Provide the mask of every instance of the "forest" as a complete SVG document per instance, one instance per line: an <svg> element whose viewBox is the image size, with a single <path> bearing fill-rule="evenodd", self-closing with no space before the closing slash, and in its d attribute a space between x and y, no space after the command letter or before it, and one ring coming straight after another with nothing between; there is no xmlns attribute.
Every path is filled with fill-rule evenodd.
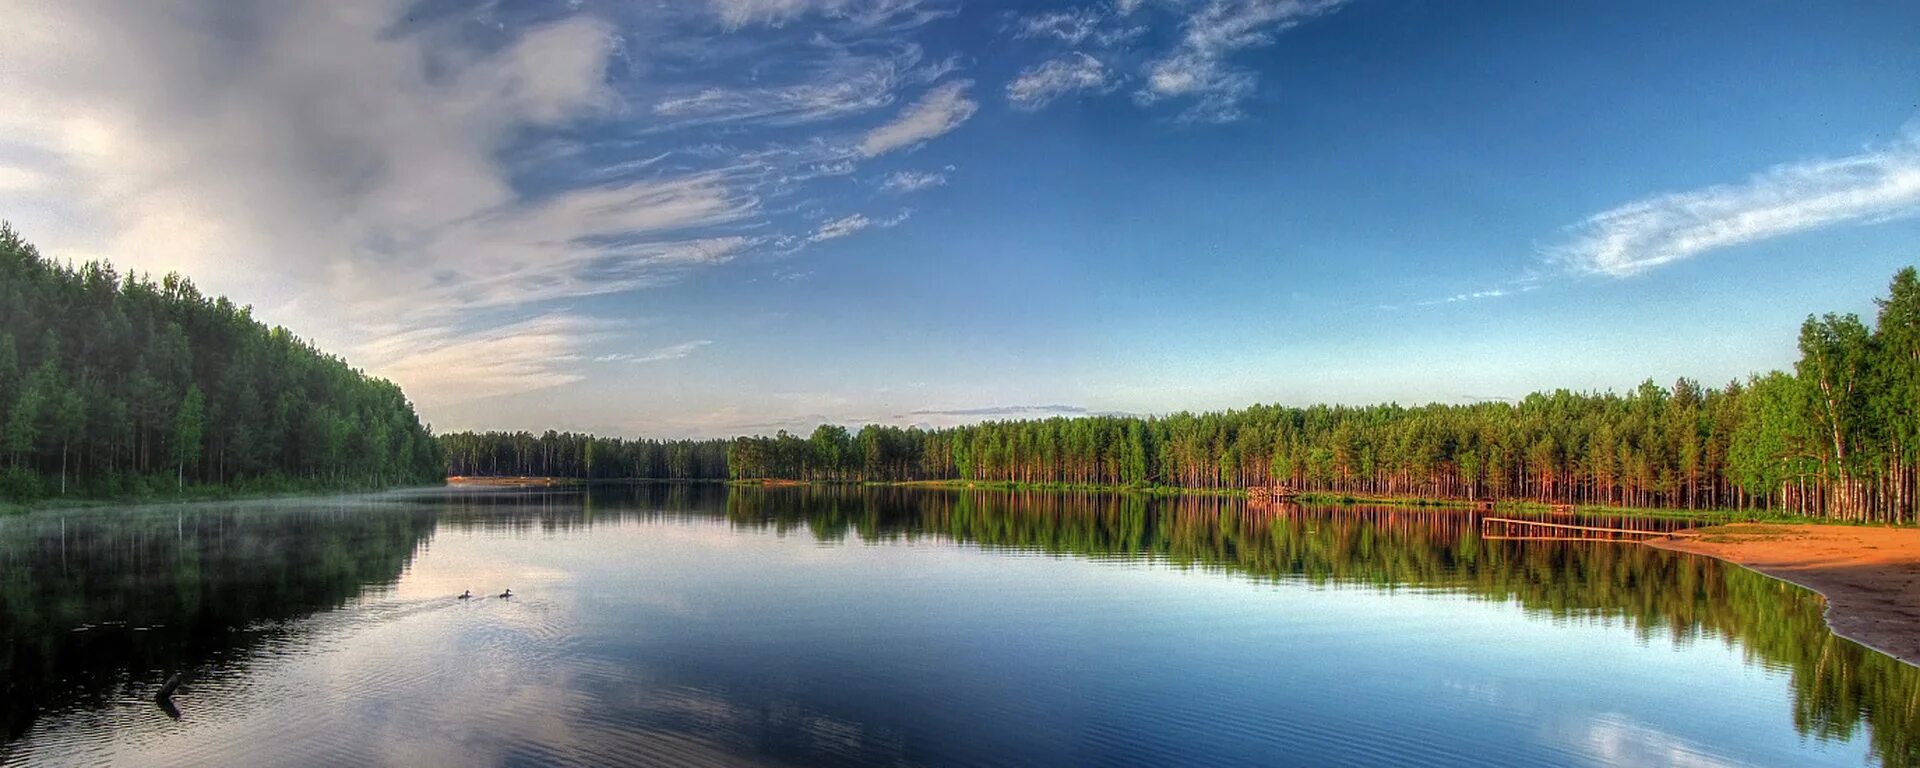
<svg viewBox="0 0 1920 768"><path fill-rule="evenodd" d="M445 468L438 446L397 385L364 374L283 329L253 319L250 308L202 295L187 278L171 273L158 282L133 274L120 275L110 264L61 265L45 258L8 226L0 224L0 499L31 501L56 497L147 497L217 490L357 489L440 482Z"/></svg>
<svg viewBox="0 0 1920 768"><path fill-rule="evenodd" d="M1648 381L1625 393L1546 391L1512 402L1419 406L1259 405L1239 410L1146 417L1110 416L991 422L945 429L823 425L804 436L787 433L698 442L623 441L572 434L493 433L442 437L458 473L539 474L557 465L570 477L714 478L843 481L967 480L1016 483L1227 489L1279 484L1304 492L1653 507L1761 509L1854 521L1915 522L1916 467L1920 465L1920 282L1910 267L1897 273L1872 325L1852 314L1809 317L1801 328L1798 361L1791 372L1770 372L1711 388L1685 378L1668 387Z"/></svg>
<svg viewBox="0 0 1920 768"><path fill-rule="evenodd" d="M587 480L624 479L724 480L728 478L728 443L720 440L631 440L549 430L538 436L528 432L467 432L443 434L438 439L446 458L446 473L450 476L525 476L571 478Z"/></svg>

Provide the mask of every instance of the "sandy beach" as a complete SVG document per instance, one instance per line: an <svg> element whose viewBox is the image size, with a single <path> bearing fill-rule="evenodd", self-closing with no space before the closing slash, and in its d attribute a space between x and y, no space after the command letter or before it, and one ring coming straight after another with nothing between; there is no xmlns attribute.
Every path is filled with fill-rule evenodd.
<svg viewBox="0 0 1920 768"><path fill-rule="evenodd" d="M1661 539L1646 542L1651 546L1715 557L1817 591L1827 599L1827 622L1835 633L1880 650L1909 663L1920 665L1920 529L1808 524L1766 524L1745 523L1699 529L1696 536Z"/></svg>

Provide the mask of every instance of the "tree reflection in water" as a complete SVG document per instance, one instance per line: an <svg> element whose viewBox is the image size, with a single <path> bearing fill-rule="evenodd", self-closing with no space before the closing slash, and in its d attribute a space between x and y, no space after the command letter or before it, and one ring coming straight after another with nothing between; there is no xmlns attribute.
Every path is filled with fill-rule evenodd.
<svg viewBox="0 0 1920 768"><path fill-rule="evenodd" d="M97 707L132 695L150 699L168 675L218 667L243 673L249 659L301 629L298 619L345 606L367 590L392 586L441 525L460 531L551 532L635 519L692 518L832 542L932 539L977 547L1221 572L1267 582L1441 591L1514 604L1543 620L1621 620L1645 640L1686 642L1709 637L1738 645L1749 661L1791 674L1796 725L1803 737L1843 738L1868 728L1871 748L1888 765L1920 765L1920 670L1834 635L1825 627L1820 596L1740 568L1630 544L1482 540L1474 512L1376 507L1255 507L1227 498L849 487L756 488L703 484L655 484L537 491L439 491L362 499L35 514L0 520L0 617L7 739L14 740L48 709Z"/></svg>

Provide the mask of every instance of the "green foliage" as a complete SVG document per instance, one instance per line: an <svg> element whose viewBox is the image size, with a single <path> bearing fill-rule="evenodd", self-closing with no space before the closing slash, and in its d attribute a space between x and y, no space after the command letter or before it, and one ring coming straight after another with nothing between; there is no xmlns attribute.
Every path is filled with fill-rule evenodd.
<svg viewBox="0 0 1920 768"><path fill-rule="evenodd" d="M526 432L466 432L441 435L437 441L444 454L448 476L530 476L604 480L647 479L699 479L718 480L727 478L726 447L723 441L681 441L624 440L571 432L561 433L550 430L539 436Z"/></svg>
<svg viewBox="0 0 1920 768"><path fill-rule="evenodd" d="M1908 268L1896 274L1874 329L1852 315L1808 318L1800 338L1802 357L1793 374L1773 372L1712 389L1683 378L1668 389L1648 380L1626 394L1552 391L1509 403L1292 407L1265 405L1223 412L1145 417L1110 416L995 422L937 430L869 425L860 429L849 452L843 429L823 426L806 439L786 433L730 440L726 462L734 479L905 481L956 480L1026 487L1176 487L1207 490L1274 485L1338 496L1495 500L1645 507L1760 509L1848 520L1909 523L1915 520L1916 459L1920 459L1920 279Z"/></svg>
<svg viewBox="0 0 1920 768"><path fill-rule="evenodd" d="M176 413L174 421L174 456L176 464L177 482L186 465L198 463L203 438L204 400L197 385L189 385L188 391Z"/></svg>
<svg viewBox="0 0 1920 768"><path fill-rule="evenodd" d="M0 408L0 499L20 501L54 497L121 497L292 484L303 489L373 487L438 481L444 466L436 444L396 385L363 374L281 328L269 328L226 299L205 297L187 279L172 273L157 283L138 275L120 275L107 263L62 266L44 258L9 227L0 224Z"/></svg>

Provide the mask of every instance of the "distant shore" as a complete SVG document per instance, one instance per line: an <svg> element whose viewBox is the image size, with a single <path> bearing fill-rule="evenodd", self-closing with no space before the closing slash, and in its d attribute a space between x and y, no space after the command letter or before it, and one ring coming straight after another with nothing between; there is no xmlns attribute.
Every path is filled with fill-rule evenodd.
<svg viewBox="0 0 1920 768"><path fill-rule="evenodd" d="M722 483L730 486L765 488L841 487L1135 494L1170 497L1250 498L1247 489L1235 487L1193 487L1170 485L1145 485L945 479L882 481L764 478L720 479L598 478L476 475L447 477L447 485L517 487L667 483ZM1286 500L1299 504L1345 506L1365 505L1419 508L1482 509L1518 516L1552 515L1570 508L1575 514L1616 517L1678 519L1705 525L1739 522L1802 522L1810 518L1760 509L1632 507L1582 503L1569 505L1526 499L1472 499L1332 491L1304 491ZM1832 525L1853 525L1837 521L1814 521Z"/></svg>
<svg viewBox="0 0 1920 768"><path fill-rule="evenodd" d="M575 478L532 476L450 476L445 479L448 486L481 486L526 487L560 486L586 484L586 480Z"/></svg>
<svg viewBox="0 0 1920 768"><path fill-rule="evenodd" d="M1813 523L1773 524L1737 523L1698 529L1695 536L1652 540L1645 543L1657 548L1712 557L1815 591L1827 599L1826 621L1834 633L1920 667L1920 528L1837 525Z"/></svg>

